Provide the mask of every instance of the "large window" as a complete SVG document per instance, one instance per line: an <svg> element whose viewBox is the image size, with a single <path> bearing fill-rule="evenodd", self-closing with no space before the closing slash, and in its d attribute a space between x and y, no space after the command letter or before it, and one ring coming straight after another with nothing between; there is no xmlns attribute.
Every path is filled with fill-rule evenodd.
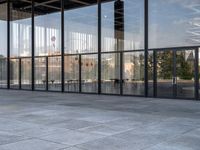
<svg viewBox="0 0 200 150"><path fill-rule="evenodd" d="M19 59L10 59L10 88L16 89L20 88L20 70Z"/></svg>
<svg viewBox="0 0 200 150"><path fill-rule="evenodd" d="M35 15L35 56L54 55L59 55L61 52L61 23L60 0L54 1L56 0L52 1L44 2L37 1L39 2L35 3L34 11Z"/></svg>
<svg viewBox="0 0 200 150"><path fill-rule="evenodd" d="M86 53L97 52L98 42L97 38L98 36L98 32L97 34L98 28L97 29L98 21L97 15L98 17L97 10L97 0L93 0L89 3L84 1L85 0L81 0L77 1L66 1L65 4L65 13L64 11L65 19L65 53L67 54L71 53L75 54L80 53Z"/></svg>
<svg viewBox="0 0 200 150"><path fill-rule="evenodd" d="M112 53L108 54L102 54L101 67L101 74L102 80L101 84L102 90L101 88L102 93L119 94L120 94L120 53Z"/></svg>
<svg viewBox="0 0 200 150"><path fill-rule="evenodd" d="M123 56L123 82L123 94L130 95L144 95L144 52L125 52Z"/></svg>
<svg viewBox="0 0 200 150"><path fill-rule="evenodd" d="M21 61L20 57L26 57L30 61L32 53L32 49L31 47L32 43L32 39L31 24L31 11L32 5L31 1L27 1L25 2L22 0L18 0L20 1L11 1L10 8L10 20L11 18L10 25L10 58L11 56L10 63L10 80L11 88L21 88L21 85L23 85L22 89L23 88L28 89L30 89L31 79L31 65L28 64L28 60L27 62L25 58Z"/></svg>
<svg viewBox="0 0 200 150"><path fill-rule="evenodd" d="M81 80L82 88L82 92L86 92L97 93L98 89L98 55L94 54L96 55L82 55L81 58Z"/></svg>
<svg viewBox="0 0 200 150"><path fill-rule="evenodd" d="M80 88L79 90L79 82L80 84L79 79L80 75L79 74L80 66L79 55L68 55L70 56L65 56L65 68L64 66L65 74L65 91L70 92L79 92Z"/></svg>
<svg viewBox="0 0 200 150"><path fill-rule="evenodd" d="M52 91L60 91L61 89L61 57L59 56L54 57L56 56L52 57L49 57L48 60L48 89Z"/></svg>
<svg viewBox="0 0 200 150"><path fill-rule="evenodd" d="M115 51L128 50L143 49L144 47L144 0L127 0L123 1L121 0L118 0L114 1L106 2L102 3L102 51Z"/></svg>
<svg viewBox="0 0 200 150"><path fill-rule="evenodd" d="M1 32L0 37L0 87L2 88L6 88L7 86L7 3L5 2L6 3L1 3L0 6L0 34Z"/></svg>
<svg viewBox="0 0 200 150"><path fill-rule="evenodd" d="M35 69L34 67L35 71L35 89L38 90L46 90L47 88L47 65L48 57L36 57L35 60Z"/></svg>
<svg viewBox="0 0 200 150"><path fill-rule="evenodd" d="M98 54L97 56L98 48L98 21L97 0L92 0L89 2L82 0L77 1L65 1L64 21L64 26L65 30L64 33L65 37L64 46L65 57L64 62L65 86L65 91L70 92L84 92L95 93L99 90L97 89L98 85ZM97 53L95 54L89 54L90 53ZM83 55L77 55L79 54L85 54Z"/></svg>
<svg viewBox="0 0 200 150"><path fill-rule="evenodd" d="M17 1L12 1L10 5L11 5L10 9L11 13L10 11L11 17L10 15L11 20L10 25L10 57L18 57L31 56L32 53L31 46L32 41L31 36L32 35L31 30L31 2L25 2L21 0Z"/></svg>
<svg viewBox="0 0 200 150"><path fill-rule="evenodd" d="M199 9L200 1L198 0L182 0L184 1L178 0L149 0L149 47L151 48L178 47L187 46L200 45L199 27L199 23L200 7Z"/></svg>
<svg viewBox="0 0 200 150"><path fill-rule="evenodd" d="M39 0L35 2L34 10L35 20L35 25L34 29L35 33L34 32L35 38L35 44L34 42L35 48L35 81L36 85L35 88L39 90L43 90L60 91L61 89L61 56L60 58L61 52L61 1L59 0L49 1L43 2L45 1L39 1Z"/></svg>
<svg viewBox="0 0 200 150"><path fill-rule="evenodd" d="M22 58L20 59L21 71L20 69L21 73L21 88L24 89L31 89L32 77L32 70L31 72L32 66L32 59L30 58Z"/></svg>

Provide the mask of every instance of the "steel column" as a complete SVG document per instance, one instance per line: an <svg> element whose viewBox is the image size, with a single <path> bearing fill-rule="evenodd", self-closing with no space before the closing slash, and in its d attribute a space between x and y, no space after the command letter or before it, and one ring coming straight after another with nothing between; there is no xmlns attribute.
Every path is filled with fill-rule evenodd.
<svg viewBox="0 0 200 150"><path fill-rule="evenodd" d="M147 98L148 94L148 17L149 19L148 14L148 0L145 0L144 3L144 41L145 57L145 72L144 70L145 76L145 95Z"/></svg>
<svg viewBox="0 0 200 150"><path fill-rule="evenodd" d="M63 0L61 0L61 91L64 92L65 88L65 72L64 68L65 70L64 63L65 65L64 52L65 54L64 49L64 32L65 34L64 29L64 7L65 1Z"/></svg>
<svg viewBox="0 0 200 150"><path fill-rule="evenodd" d="M154 85L153 90L153 96L156 97L157 97L157 51L153 51L153 87Z"/></svg>
<svg viewBox="0 0 200 150"><path fill-rule="evenodd" d="M198 100L199 98L199 51L197 47L195 50L195 99Z"/></svg>
<svg viewBox="0 0 200 150"><path fill-rule="evenodd" d="M81 54L79 54L79 91L81 94L82 90L82 71L81 73L82 69L82 63Z"/></svg>
<svg viewBox="0 0 200 150"><path fill-rule="evenodd" d="M48 72L49 68L49 63L48 56L45 57L46 67L46 91L48 91L48 84L49 82L48 83L49 79L48 74L49 70Z"/></svg>
<svg viewBox="0 0 200 150"><path fill-rule="evenodd" d="M21 89L21 74L22 70L21 65L21 58L19 58L19 63L18 61L19 69L18 67L19 73L19 89Z"/></svg>
<svg viewBox="0 0 200 150"><path fill-rule="evenodd" d="M122 51L118 54L120 54L120 95L123 95L123 52Z"/></svg>
<svg viewBox="0 0 200 150"><path fill-rule="evenodd" d="M10 89L10 0L7 0L7 88Z"/></svg>
<svg viewBox="0 0 200 150"><path fill-rule="evenodd" d="M98 0L98 94L101 94L101 0Z"/></svg>
<svg viewBox="0 0 200 150"><path fill-rule="evenodd" d="M34 58L35 54L35 31L34 26L35 28L34 15L34 4L35 4L34 0L32 0L32 90L35 90L35 62Z"/></svg>

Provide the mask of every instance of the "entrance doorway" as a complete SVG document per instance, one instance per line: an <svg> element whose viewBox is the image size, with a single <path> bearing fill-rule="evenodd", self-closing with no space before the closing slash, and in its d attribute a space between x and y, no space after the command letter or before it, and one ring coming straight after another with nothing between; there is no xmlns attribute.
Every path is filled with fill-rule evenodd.
<svg viewBox="0 0 200 150"><path fill-rule="evenodd" d="M156 84L157 86L156 91L157 97L176 98L195 98L195 50L167 50L163 51L157 51L156 54L156 72L157 80Z"/></svg>

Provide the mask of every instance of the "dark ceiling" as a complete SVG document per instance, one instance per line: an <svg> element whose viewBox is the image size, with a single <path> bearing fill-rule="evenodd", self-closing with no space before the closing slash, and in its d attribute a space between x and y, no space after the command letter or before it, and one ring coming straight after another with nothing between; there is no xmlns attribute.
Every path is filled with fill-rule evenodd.
<svg viewBox="0 0 200 150"><path fill-rule="evenodd" d="M10 18L12 21L17 20L28 18L32 17L31 16L32 8L32 0L10 0L11 14L11 18ZM61 11L61 0L35 0L34 5L34 13L36 16L39 15L43 15ZM64 0L65 3L64 6L65 11L73 9L76 9L93 5L95 5L97 4L97 0ZM3 12L6 11L6 7L7 0L0 0L0 5L5 8L1 10L0 9L0 13L2 10ZM102 3L113 1L123 1L121 0L101 0ZM4 14L4 18L1 14L0 18L3 20L6 19Z"/></svg>
<svg viewBox="0 0 200 150"><path fill-rule="evenodd" d="M35 0L34 8L35 14L47 14L59 11L61 10L61 4L60 0ZM65 5L64 3L65 10L76 9L76 8L85 7L92 5L97 4L97 0L65 0ZM11 6L13 10L28 12L31 12L31 5L32 1L30 0L11 0ZM114 0L102 0L102 2L112 1ZM2 1L6 1L4 0L0 0L0 2Z"/></svg>

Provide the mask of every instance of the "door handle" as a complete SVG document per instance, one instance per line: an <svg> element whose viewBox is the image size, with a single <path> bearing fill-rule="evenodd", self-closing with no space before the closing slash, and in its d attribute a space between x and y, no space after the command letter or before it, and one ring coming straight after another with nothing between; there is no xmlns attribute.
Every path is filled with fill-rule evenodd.
<svg viewBox="0 0 200 150"><path fill-rule="evenodd" d="M177 77L175 77L175 84L177 84Z"/></svg>
<svg viewBox="0 0 200 150"><path fill-rule="evenodd" d="M172 79L172 83L173 85L177 84L177 77L173 77Z"/></svg>

